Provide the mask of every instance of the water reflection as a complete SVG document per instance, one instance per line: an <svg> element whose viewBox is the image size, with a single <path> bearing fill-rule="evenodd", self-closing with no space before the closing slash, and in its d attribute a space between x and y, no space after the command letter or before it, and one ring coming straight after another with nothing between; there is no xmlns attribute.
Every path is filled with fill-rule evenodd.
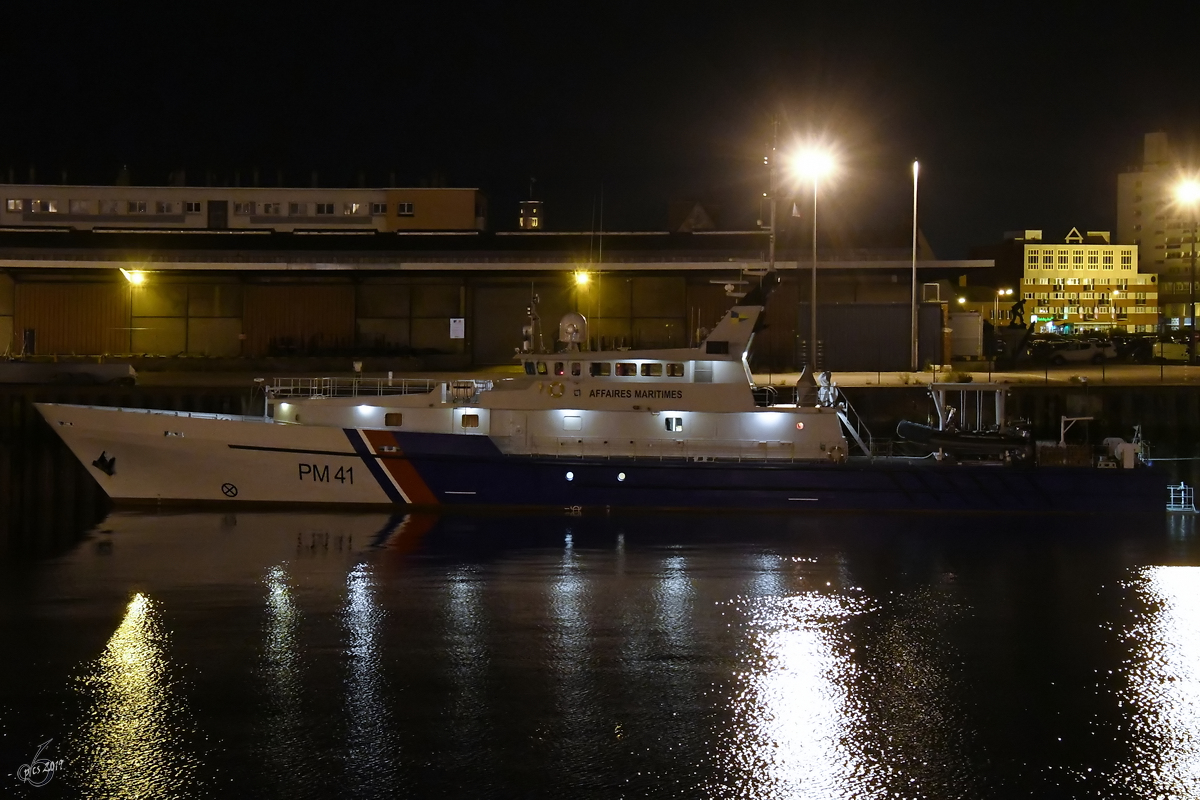
<svg viewBox="0 0 1200 800"><path fill-rule="evenodd" d="M882 766L864 761L852 746L852 732L861 726L860 712L849 691L859 677L847 628L848 621L869 611L869 605L859 597L810 591L786 596L762 596L734 602L744 619L750 646L750 666L737 676L740 691L735 699L735 718L723 756L729 763L722 765L730 783L721 787L707 787L710 795L769 798L873 797L871 774Z"/></svg>
<svg viewBox="0 0 1200 800"><path fill-rule="evenodd" d="M267 615L261 673L266 689L268 701L262 722L264 763L270 766L284 786L296 789L304 785L312 760L304 757L307 735L303 727L302 689L304 680L297 638L301 616L287 573L281 565L269 568L265 577Z"/></svg>
<svg viewBox="0 0 1200 800"><path fill-rule="evenodd" d="M1143 569L1134 587L1150 607L1148 613L1127 633L1134 650L1129 673L1129 701L1135 707L1131 715L1133 759L1120 776L1133 789L1168 797L1200 797L1200 568L1159 566Z"/></svg>
<svg viewBox="0 0 1200 800"><path fill-rule="evenodd" d="M342 616L347 638L348 673L346 685L347 735L346 769L347 787L353 795L379 796L395 787L396 762L399 757L391 730L391 713L385 687L379 638L383 621L383 612L377 601L372 570L367 564L359 563L347 576L347 597Z"/></svg>
<svg viewBox="0 0 1200 800"><path fill-rule="evenodd" d="M191 717L172 672L167 650L168 640L155 602L138 592L129 603L123 620L108 642L103 654L89 666L81 680L83 690L92 701L73 749L78 750L79 767L70 771L80 779L84 796L92 798L161 798L192 797L196 790L199 760L188 748L187 737L193 733Z"/></svg>

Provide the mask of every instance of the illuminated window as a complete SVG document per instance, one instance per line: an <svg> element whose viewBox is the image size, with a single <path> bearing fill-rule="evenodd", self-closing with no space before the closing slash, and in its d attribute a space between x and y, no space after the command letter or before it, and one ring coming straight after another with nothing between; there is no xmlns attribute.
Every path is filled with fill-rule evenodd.
<svg viewBox="0 0 1200 800"><path fill-rule="evenodd" d="M288 214L291 216L303 216L307 214L307 203L302 203L290 202L288 205Z"/></svg>
<svg viewBox="0 0 1200 800"><path fill-rule="evenodd" d="M546 362L540 361L537 364L537 373L540 375L544 375L548 374L548 371Z"/></svg>
<svg viewBox="0 0 1200 800"><path fill-rule="evenodd" d="M36 213L57 213L58 209L58 200L33 200L31 210Z"/></svg>
<svg viewBox="0 0 1200 800"><path fill-rule="evenodd" d="M397 204L397 216L414 216L414 204L410 202L402 202Z"/></svg>
<svg viewBox="0 0 1200 800"><path fill-rule="evenodd" d="M1102 263L1104 268L1109 270L1113 269L1114 258L1112 254L1107 254L1102 257Z"/></svg>
<svg viewBox="0 0 1200 800"><path fill-rule="evenodd" d="M1084 257L1082 253L1077 253L1072 256L1072 264L1076 266L1082 266L1084 263Z"/></svg>
<svg viewBox="0 0 1200 800"><path fill-rule="evenodd" d="M684 365L681 363L669 363L667 366L667 377L684 377Z"/></svg>
<svg viewBox="0 0 1200 800"><path fill-rule="evenodd" d="M539 225L539 219L536 217L532 217L530 223L532 228L537 228Z"/></svg>
<svg viewBox="0 0 1200 800"><path fill-rule="evenodd" d="M463 414L461 420L461 428L479 428L479 414Z"/></svg>
<svg viewBox="0 0 1200 800"><path fill-rule="evenodd" d="M402 427L403 414L400 412L389 412L385 414L384 423L386 427Z"/></svg>
<svg viewBox="0 0 1200 800"><path fill-rule="evenodd" d="M11 212L22 212L24 209L24 201L21 199L8 199L6 202L6 211Z"/></svg>
<svg viewBox="0 0 1200 800"><path fill-rule="evenodd" d="M1052 268L1054 264L1054 256L1049 253L1043 256L1043 265L1047 268Z"/></svg>
<svg viewBox="0 0 1200 800"><path fill-rule="evenodd" d="M611 375L611 364L608 362L593 362L590 366L590 375L594 377L607 377Z"/></svg>
<svg viewBox="0 0 1200 800"><path fill-rule="evenodd" d="M564 362L554 362L554 374L557 376L563 376L565 372Z"/></svg>
<svg viewBox="0 0 1200 800"><path fill-rule="evenodd" d="M387 203L371 203L371 215L385 215L387 212Z"/></svg>
<svg viewBox="0 0 1200 800"><path fill-rule="evenodd" d="M334 203L315 203L315 211L316 215L334 215Z"/></svg>
<svg viewBox="0 0 1200 800"><path fill-rule="evenodd" d="M201 202L184 202L185 213L189 214L196 213L201 213Z"/></svg>
<svg viewBox="0 0 1200 800"><path fill-rule="evenodd" d="M138 213L147 213L147 201L127 201L127 213L133 214Z"/></svg>
<svg viewBox="0 0 1200 800"><path fill-rule="evenodd" d="M364 213L365 209L365 205L357 202L347 202L343 204L343 215L358 215Z"/></svg>
<svg viewBox="0 0 1200 800"><path fill-rule="evenodd" d="M1069 257L1066 251L1060 251L1058 255L1058 265L1060 269L1066 269L1069 264Z"/></svg>
<svg viewBox="0 0 1200 800"><path fill-rule="evenodd" d="M663 365L660 363L646 363L641 366L641 375L645 377L661 377L663 373Z"/></svg>
<svg viewBox="0 0 1200 800"><path fill-rule="evenodd" d="M633 363L623 362L618 362L616 365L615 375L619 377L628 377L637 375L637 365Z"/></svg>
<svg viewBox="0 0 1200 800"><path fill-rule="evenodd" d="M665 417L665 427L667 431L675 432L679 432L683 430L683 419L680 417Z"/></svg>

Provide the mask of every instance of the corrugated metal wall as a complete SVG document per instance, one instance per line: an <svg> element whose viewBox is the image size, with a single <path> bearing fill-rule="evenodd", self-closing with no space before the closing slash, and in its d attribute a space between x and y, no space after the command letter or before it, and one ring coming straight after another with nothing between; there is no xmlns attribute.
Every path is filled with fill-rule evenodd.
<svg viewBox="0 0 1200 800"><path fill-rule="evenodd" d="M339 347L352 348L355 330L354 287L348 284L254 285L245 287L245 305L244 328L246 336L246 354L252 356L277 355L305 355L315 352L325 353Z"/></svg>
<svg viewBox="0 0 1200 800"><path fill-rule="evenodd" d="M35 353L94 355L128 352L130 323L129 288L127 283L101 283L49 284L22 282L16 285L14 336L20 337L24 330L32 328L35 332Z"/></svg>

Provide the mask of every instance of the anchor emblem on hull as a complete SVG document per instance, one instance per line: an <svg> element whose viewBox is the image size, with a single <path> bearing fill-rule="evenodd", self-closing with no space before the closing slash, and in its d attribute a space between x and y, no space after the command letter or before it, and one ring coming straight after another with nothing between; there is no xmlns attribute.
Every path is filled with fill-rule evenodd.
<svg viewBox="0 0 1200 800"><path fill-rule="evenodd" d="M113 476L115 469L115 457L108 457L103 450L99 457L91 463L92 465L109 476Z"/></svg>

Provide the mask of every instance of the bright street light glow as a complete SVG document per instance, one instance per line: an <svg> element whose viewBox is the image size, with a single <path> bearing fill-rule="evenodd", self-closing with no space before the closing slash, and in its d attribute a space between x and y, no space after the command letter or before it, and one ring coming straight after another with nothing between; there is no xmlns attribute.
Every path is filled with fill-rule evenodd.
<svg viewBox="0 0 1200 800"><path fill-rule="evenodd" d="M1184 205L1195 206L1200 200L1200 181L1193 179L1185 179L1177 185L1175 193L1177 202Z"/></svg>
<svg viewBox="0 0 1200 800"><path fill-rule="evenodd" d="M964 297L959 297L956 301L960 304L965 304L966 302L966 298Z"/></svg>
<svg viewBox="0 0 1200 800"><path fill-rule="evenodd" d="M590 274L583 270L574 272L574 279L577 286L586 286L590 281Z"/></svg>
<svg viewBox="0 0 1200 800"><path fill-rule="evenodd" d="M799 178L816 181L823 179L835 170L836 164L832 154L826 150L810 147L796 152L791 159L792 172Z"/></svg>
<svg viewBox="0 0 1200 800"><path fill-rule="evenodd" d="M130 271L120 267L120 271L130 284L137 285L142 285L145 280L145 273L138 271Z"/></svg>

